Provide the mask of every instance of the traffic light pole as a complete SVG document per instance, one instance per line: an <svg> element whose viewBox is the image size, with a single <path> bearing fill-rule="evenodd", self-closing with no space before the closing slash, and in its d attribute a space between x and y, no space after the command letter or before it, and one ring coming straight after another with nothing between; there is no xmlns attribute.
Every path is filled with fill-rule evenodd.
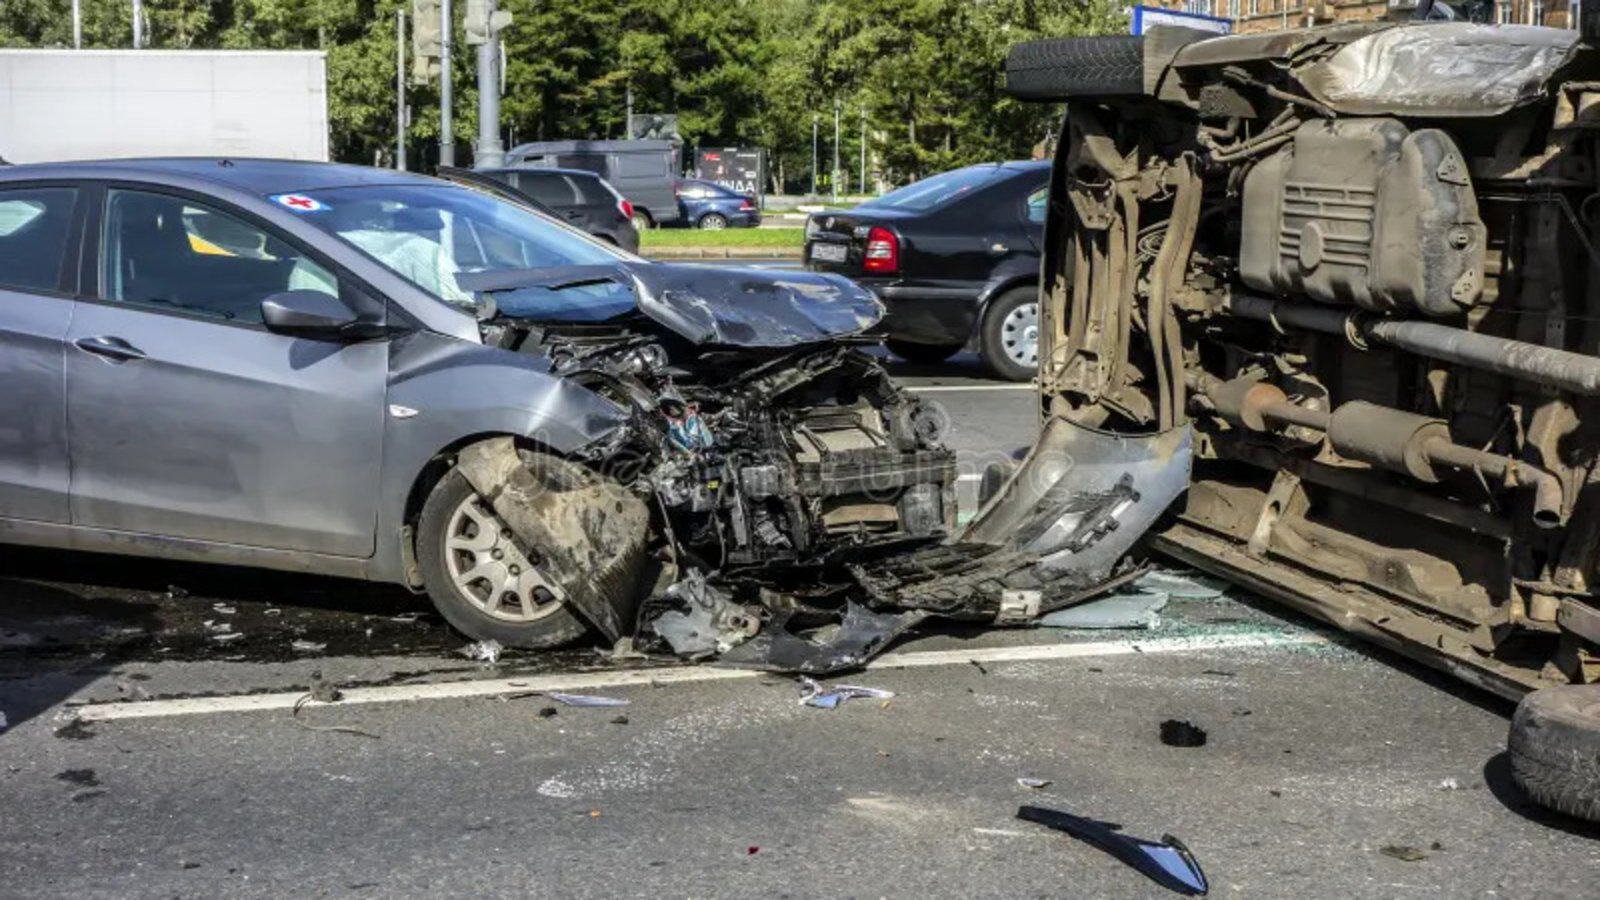
<svg viewBox="0 0 1600 900"><path fill-rule="evenodd" d="M499 133L500 111L499 46L498 29L493 27L495 0L486 0L486 40L477 46L477 74L479 106L478 138L474 164L474 168L492 168L504 163L504 151Z"/></svg>
<svg viewBox="0 0 1600 900"><path fill-rule="evenodd" d="M440 79L440 151L439 164L445 166L454 166L452 53L453 33L453 21L452 0L441 0L440 7Z"/></svg>

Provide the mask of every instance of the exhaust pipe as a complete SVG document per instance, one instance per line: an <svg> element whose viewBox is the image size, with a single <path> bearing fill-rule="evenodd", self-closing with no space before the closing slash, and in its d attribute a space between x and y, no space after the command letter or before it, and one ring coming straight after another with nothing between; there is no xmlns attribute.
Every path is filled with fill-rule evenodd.
<svg viewBox="0 0 1600 900"><path fill-rule="evenodd" d="M1209 379L1198 387L1216 414L1237 426L1262 433L1287 424L1320 430L1338 455L1429 483L1440 481L1436 467L1474 472L1507 488L1526 486L1533 488L1532 522L1539 528L1556 528L1564 521L1564 491L1557 476L1531 463L1454 443L1445 421L1357 400L1340 405L1331 412L1312 409L1290 402L1280 388L1267 382L1238 379L1225 382Z"/></svg>

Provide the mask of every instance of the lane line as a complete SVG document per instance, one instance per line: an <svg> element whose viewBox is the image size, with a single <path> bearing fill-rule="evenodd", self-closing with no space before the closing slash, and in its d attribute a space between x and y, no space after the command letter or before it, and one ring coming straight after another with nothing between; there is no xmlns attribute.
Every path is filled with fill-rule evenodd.
<svg viewBox="0 0 1600 900"><path fill-rule="evenodd" d="M342 689L342 699L333 705L308 702L307 706L339 706L451 699L494 697L536 691L580 692L615 688L778 677L766 672L698 666L693 667L580 673ZM1175 638L1134 639L940 651L903 651L886 654L867 665L869 671L909 669L970 664L1069 659L1140 654L1164 654L1237 649L1265 649L1327 643L1328 639L1320 634L1261 633ZM277 693L88 704L69 707L63 714L91 722L209 714L290 710L305 692Z"/></svg>
<svg viewBox="0 0 1600 900"><path fill-rule="evenodd" d="M902 381L901 386L907 390L919 393L934 392L964 392L987 391L1032 391L1036 390L1035 386L1030 384L988 384L966 385L934 385L920 386L912 384L907 384Z"/></svg>

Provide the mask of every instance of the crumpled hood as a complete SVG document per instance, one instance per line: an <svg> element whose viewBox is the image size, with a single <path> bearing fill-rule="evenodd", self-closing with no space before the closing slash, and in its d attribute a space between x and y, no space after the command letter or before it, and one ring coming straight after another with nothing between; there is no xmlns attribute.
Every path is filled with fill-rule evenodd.
<svg viewBox="0 0 1600 900"><path fill-rule="evenodd" d="M875 326L885 313L881 304L871 292L840 276L808 272L725 268L640 262L620 262L614 265L495 271L458 275L461 288L488 296L494 302L491 313L545 323L593 322L635 309L695 344L753 347L787 347L859 334ZM578 289L608 283L607 296L577 294Z"/></svg>

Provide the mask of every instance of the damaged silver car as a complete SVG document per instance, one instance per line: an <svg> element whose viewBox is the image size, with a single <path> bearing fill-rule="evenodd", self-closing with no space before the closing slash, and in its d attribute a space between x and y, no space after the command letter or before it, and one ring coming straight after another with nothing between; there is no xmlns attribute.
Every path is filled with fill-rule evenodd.
<svg viewBox="0 0 1600 900"><path fill-rule="evenodd" d="M633 636L667 651L805 672L856 666L926 614L985 619L1045 611L1105 579L1119 554L1115 519L1151 490L1119 467L1091 491L1049 492L957 536L954 455L941 446L942 411L902 391L863 347L883 311L871 294L839 276L667 266L621 252L530 209L467 186L368 168L291 162L192 159L14 166L0 174L0 357L9 389L0 405L0 506L8 542L301 570L395 582L428 592L445 618L467 635L522 647L557 647L595 630L610 641Z"/></svg>
<svg viewBox="0 0 1600 900"><path fill-rule="evenodd" d="M1591 32L1471 23L1468 9L1424 3L1430 21L1365 23L1226 37L1160 27L1143 36L1064 39L1018 45L1008 61L1009 88L1017 97L1068 104L1053 168L1042 291L1041 398L1052 428L1088 429L1139 443L1179 430L1193 435L1193 472L1182 501L1148 533L1154 548L1506 697L1524 696L1510 744L1516 776L1542 803L1600 819L1600 696L1591 685L1600 679L1600 495L1596 397L1600 395L1599 258L1600 60Z"/></svg>

